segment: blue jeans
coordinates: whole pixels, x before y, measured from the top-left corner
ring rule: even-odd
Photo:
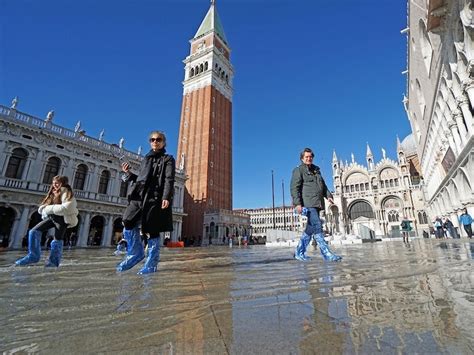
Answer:
[[[322,233],[322,225],[319,216],[319,209],[312,207],[306,209],[308,210],[307,214],[308,222],[305,231],[305,233],[311,237],[313,235]]]

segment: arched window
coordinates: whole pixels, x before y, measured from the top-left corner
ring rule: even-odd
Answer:
[[[372,209],[370,205],[367,202],[363,201],[358,201],[354,203],[350,209],[350,216],[351,220],[354,220],[361,216],[366,217],[371,219],[374,218],[374,214]]]
[[[204,70],[204,66],[201,62],[200,67],[200,72],[203,72]]]
[[[45,184],[51,184],[53,177],[58,175],[59,173],[61,162],[59,158],[55,157],[50,157],[52,158],[49,158],[45,168],[44,174],[42,182]]]
[[[5,175],[8,178],[21,179],[24,169],[28,155],[27,151],[23,149],[19,148],[15,148],[12,152],[12,154],[9,160]]]
[[[194,68],[191,68],[190,75],[190,77],[193,77],[194,75]]]
[[[121,180],[120,193],[120,197],[127,197],[128,187],[128,182],[122,181]]]
[[[204,70],[208,70],[208,62],[205,62],[204,66]]]
[[[105,171],[102,171],[99,181],[99,184],[98,193],[103,194],[107,194],[108,185],[110,178],[110,172],[107,170],[103,170]]]
[[[84,190],[85,182],[88,171],[88,167],[84,164],[80,164],[77,168],[75,174],[73,186],[74,189],[79,190]]]
[[[391,222],[398,222],[399,220],[399,215],[398,211],[394,210],[390,210],[387,215],[388,217],[388,221]]]

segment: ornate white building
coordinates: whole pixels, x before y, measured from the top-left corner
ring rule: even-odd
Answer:
[[[77,235],[77,246],[113,246],[121,236],[122,227],[121,216],[125,208],[128,185],[122,182],[120,175],[120,158],[128,161],[136,170],[144,157],[123,149],[124,139],[120,140],[119,144],[110,144],[103,141],[104,132],[96,139],[86,135],[79,121],[73,131],[53,123],[54,112],[50,111],[45,119],[35,117],[17,110],[19,99],[15,98],[10,108],[0,105],[0,247],[21,248],[23,238],[29,229],[41,220],[37,210],[38,205],[46,193],[54,175],[67,175],[78,202],[79,216],[79,223],[77,227],[68,231]],[[181,234],[185,177],[183,172],[178,170],[176,175],[175,194],[173,205],[173,218],[174,230],[171,234],[171,240],[177,241]]]
[[[202,245],[219,244],[224,244],[228,243],[229,239],[241,236],[251,236],[250,218],[248,214],[241,211],[233,211],[221,209],[212,210],[208,209],[204,215],[204,219],[203,228],[204,226]]]
[[[397,141],[397,153],[398,161],[387,158],[382,148],[383,156],[382,160],[376,163],[369,144],[367,144],[366,162],[365,166],[356,162],[353,155],[350,163],[339,161],[334,151],[332,165],[333,170],[334,200],[335,204],[331,206],[326,205],[327,227],[331,233],[355,234],[365,239],[372,239],[376,237],[396,237],[400,235],[400,224],[403,216],[413,221],[414,229],[413,233],[420,234],[424,231],[428,233],[429,229],[427,214],[424,210],[424,202],[421,187],[421,180],[417,167],[416,147],[413,141],[413,136],[409,135],[403,142]]]
[[[474,6],[472,0],[410,0],[408,4],[408,27],[401,32],[407,35],[408,49],[407,86],[406,96],[403,100],[415,139],[424,182],[424,195],[430,217],[443,216],[449,217],[458,226],[458,214],[464,206],[474,216],[474,122],[473,118],[474,96]],[[464,231],[460,229],[463,236]]]
[[[251,209],[244,209],[236,210],[248,214],[250,217],[250,224],[253,237],[254,236],[261,237],[266,236],[267,230],[272,229],[292,231],[299,231],[303,228],[299,216],[294,214],[293,208],[290,206],[279,206],[274,208],[270,207],[267,207]]]

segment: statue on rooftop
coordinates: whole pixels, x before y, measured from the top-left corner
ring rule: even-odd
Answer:
[[[75,128],[74,129],[74,130],[77,134],[80,130],[81,128],[81,121],[79,120],[76,124]]]
[[[123,137],[119,140],[119,148],[122,149],[123,149],[124,144],[125,140]]]
[[[54,110],[50,110],[47,114],[45,121],[46,123],[50,123],[53,120],[54,116]]]
[[[106,130],[102,129],[99,135],[99,141],[103,141],[104,137],[105,131]]]
[[[12,101],[11,103],[11,107],[9,108],[13,109],[16,109],[18,104],[19,100],[18,96],[15,96]]]
[[[137,154],[140,155],[141,155],[142,150],[142,146],[140,146],[139,145]]]

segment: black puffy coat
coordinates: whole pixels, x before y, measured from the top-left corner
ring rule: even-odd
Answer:
[[[173,230],[172,209],[174,190],[175,172],[175,160],[172,155],[166,154],[164,149],[157,152],[151,151],[144,157],[138,175],[130,173],[126,176],[124,180],[132,183],[131,191],[128,197],[129,203],[123,215],[124,220],[141,222],[142,228],[142,233],[148,233],[152,236],[157,236],[158,233]],[[169,207],[165,209],[160,208],[163,200],[169,200]]]

